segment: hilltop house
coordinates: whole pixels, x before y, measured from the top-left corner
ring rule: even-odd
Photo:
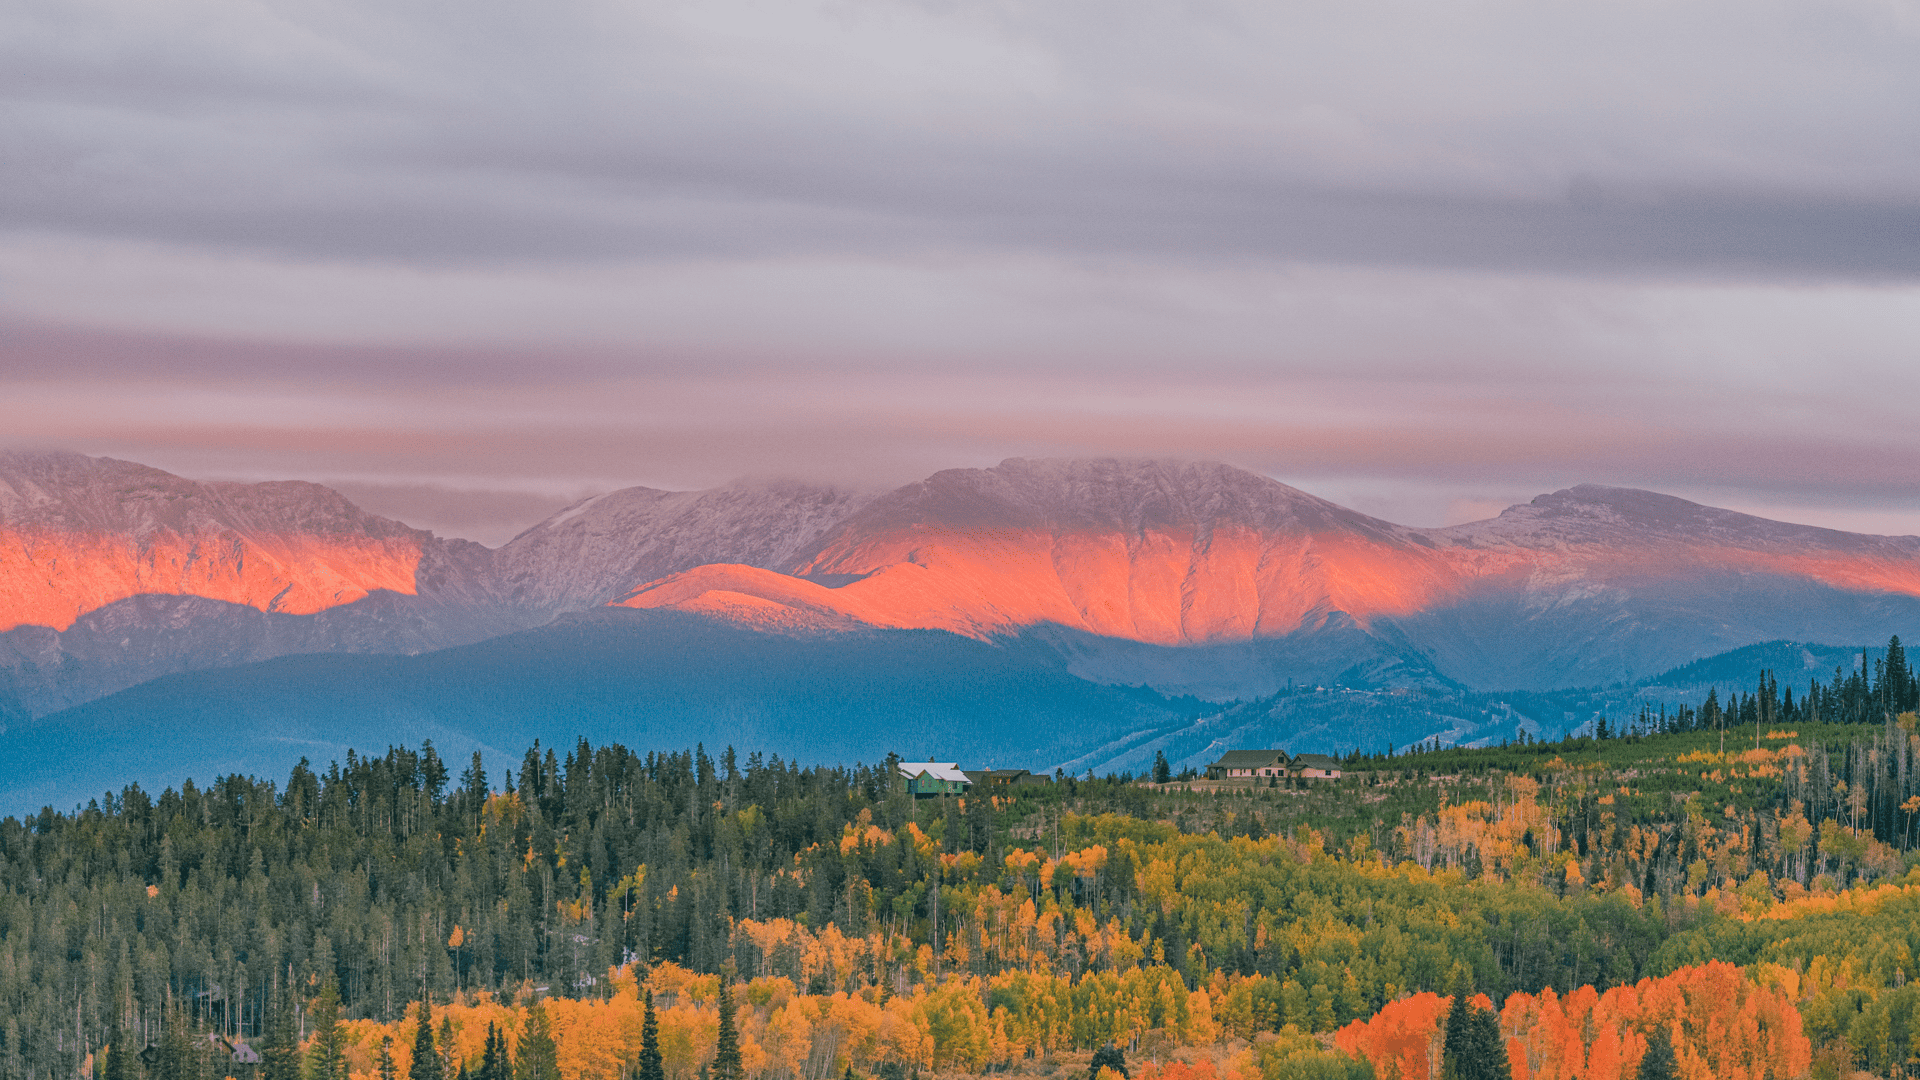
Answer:
[[[900,775],[905,779],[907,792],[917,798],[964,794],[970,787],[972,782],[966,773],[959,769],[956,762],[940,763],[930,761],[926,762],[900,762],[898,768]]]
[[[1230,779],[1255,780],[1286,775],[1288,758],[1285,752],[1277,749],[1262,750],[1236,750],[1226,752],[1219,760],[1208,766],[1206,774],[1209,780]]]
[[[1342,765],[1338,760],[1330,756],[1315,754],[1303,754],[1293,759],[1292,763],[1293,775],[1302,779],[1340,779],[1342,775]]]

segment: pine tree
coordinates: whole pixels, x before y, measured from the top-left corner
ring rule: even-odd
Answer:
[[[261,1048],[261,1068],[262,1080],[299,1080],[300,1068],[293,1012],[288,1003],[289,993],[278,994],[269,1022],[267,1033]]]
[[[424,997],[419,1005],[416,1038],[410,1062],[410,1080],[444,1080],[444,1065],[435,1047],[430,1001]]]
[[[125,1029],[117,1026],[112,1030],[111,1039],[106,1055],[103,1072],[103,1080],[136,1080],[134,1075],[131,1048],[128,1044],[131,1036]]]
[[[1122,1077],[1128,1077],[1128,1072],[1122,1051],[1115,1043],[1110,1042],[1095,1051],[1090,1064],[1089,1080],[1097,1080],[1102,1068],[1110,1068]]]
[[[1511,1068],[1499,1027],[1498,1015],[1492,1010],[1482,1008],[1469,1000],[1472,988],[1470,974],[1463,965],[1456,964],[1452,977],[1452,1001],[1446,1019],[1442,1069],[1442,1076],[1448,1080],[1511,1080]]]
[[[637,1080],[665,1080],[663,1060],[658,1043],[658,1021],[651,990],[645,994],[642,1035]]]
[[[559,1080],[556,1046],[552,1037],[550,1023],[543,1005],[535,1004],[529,1011],[521,1037],[514,1069],[514,1080]]]
[[[310,1080],[346,1080],[347,1073],[346,1050],[346,1032],[341,1020],[341,1011],[338,991],[330,979],[312,1005],[309,1014],[313,1024],[314,1037],[307,1056],[307,1075]]]
[[[498,1030],[495,1024],[490,1022],[486,1033],[481,1064],[475,1080],[511,1080],[510,1073],[504,1072]]]
[[[1511,1064],[1500,1029],[1499,1016],[1495,1011],[1474,1006],[1470,1009],[1471,1051],[1469,1060],[1472,1071],[1466,1074],[1475,1080],[1512,1080]]]
[[[451,1015],[442,1015],[435,1047],[443,1060],[443,1076],[458,1076],[464,1067],[464,1062],[458,1059],[458,1050]]]
[[[1677,1061],[1668,1028],[1663,1023],[1648,1034],[1648,1046],[1639,1066],[1636,1080],[1674,1080],[1677,1076]]]
[[[718,997],[719,1018],[716,1051],[712,1072],[715,1080],[743,1080],[740,1048],[731,983],[735,967],[730,958],[723,966]]]
[[[158,1059],[152,1072],[153,1080],[191,1080],[192,1066],[192,1048],[185,1017],[177,1006],[170,1011],[159,1047]]]
[[[397,1080],[397,1069],[392,1054],[393,1038],[389,1035],[383,1037],[379,1054],[376,1063],[376,1074],[377,1080]]]
[[[1468,1070],[1474,1050],[1468,1003],[1467,999],[1469,986],[1456,972],[1450,1007],[1446,1018],[1442,1065],[1442,1076],[1447,1080],[1469,1080],[1472,1075]]]
[[[1163,751],[1156,751],[1156,755],[1152,770],[1153,783],[1162,784],[1169,782],[1171,778],[1171,771],[1170,764]]]

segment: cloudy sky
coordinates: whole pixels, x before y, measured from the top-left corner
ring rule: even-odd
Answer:
[[[1578,481],[1633,484],[1799,521],[1920,534],[1920,0],[783,0],[379,0],[0,0],[0,443],[114,454],[201,478],[317,478],[407,522],[496,543],[578,494],[637,483],[686,488],[759,473],[884,485],[1015,455],[1161,454],[1225,459],[1406,524],[1454,523]]]

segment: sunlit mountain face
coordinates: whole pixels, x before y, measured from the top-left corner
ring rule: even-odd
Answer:
[[[1420,532],[1367,517],[1262,477],[1219,465],[1154,462],[1009,462],[991,470],[951,470],[882,497],[849,518],[777,575],[747,566],[706,566],[642,585],[623,602],[629,606],[751,611],[768,618],[766,603],[793,610],[796,617],[838,616],[883,626],[937,629],[984,637],[1049,623],[1102,636],[1169,646],[1284,635],[1318,626],[1337,611],[1358,620],[1422,610],[1459,587],[1459,577]]]
[[[194,596],[276,613],[309,615],[363,599],[378,589],[412,596],[429,535],[363,512],[333,490],[311,483],[197,483],[133,463],[68,455],[14,455],[0,456],[0,631],[31,624],[64,632],[81,616],[138,595]]]
[[[1190,645],[1283,636],[1319,629],[1332,620],[1373,628],[1418,626],[1421,617],[1507,606],[1518,623],[1568,611],[1725,598],[1764,618],[1769,591],[1800,601],[1805,590],[1881,600],[1920,597],[1920,539],[1864,536],[1768,521],[1646,492],[1585,486],[1544,496],[1490,520],[1446,529],[1413,529],[1370,518],[1267,479],[1224,466],[1180,463],[1011,461],[991,470],[955,470],[887,495],[859,511],[785,568],[709,564],[638,585],[623,605],[708,612],[754,622],[853,620],[879,626],[941,629],[985,638],[1043,624],[1158,645]]]
[[[1487,688],[1604,685],[1764,640],[1871,642],[1920,628],[1920,538],[1859,535],[1773,522],[1642,491],[1584,486],[1543,496],[1486,521],[1442,529],[1400,527],[1228,465],[1170,461],[1009,461],[990,469],[950,470],[884,494],[789,482],[745,482],[701,492],[622,490],[571,506],[494,551],[368,514],[322,485],[197,483],[133,463],[61,454],[0,455],[0,679],[0,710],[35,716],[168,673],[243,664],[292,653],[420,653],[483,640],[609,605],[717,620],[749,631],[826,635],[883,630],[944,631],[982,642],[1041,639],[1081,678],[1235,698],[1296,678],[1320,680],[1363,668],[1375,681],[1408,678]]]

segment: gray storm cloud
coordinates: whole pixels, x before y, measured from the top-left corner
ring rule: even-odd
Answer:
[[[899,2],[430,3],[19,0],[0,14],[0,441],[114,453],[197,475],[337,479],[396,517],[495,540],[570,494],[632,482],[691,487],[751,471],[887,482],[1016,453],[1163,453],[1223,457],[1420,524],[1582,480],[1640,484],[1839,525],[1920,532],[1920,438],[1912,422],[1920,369],[1920,5],[1908,0],[1563,3]]]

